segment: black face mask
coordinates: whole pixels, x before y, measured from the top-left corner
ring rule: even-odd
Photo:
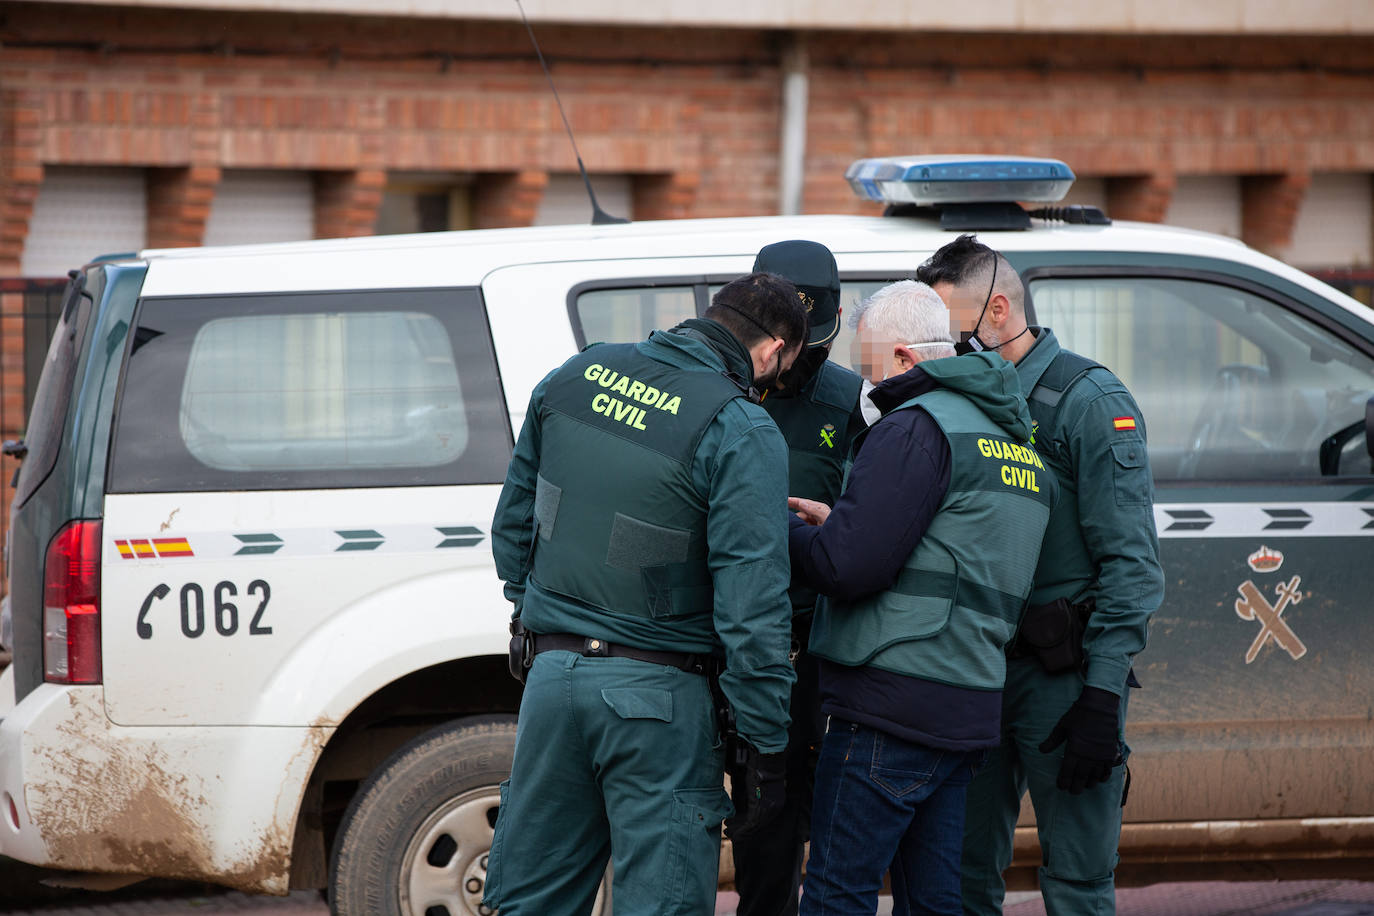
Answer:
[[[985,350],[991,350],[995,352],[1028,332],[1030,327],[1025,328],[1015,336],[994,346],[989,347],[978,335],[978,329],[989,305],[992,293],[995,287],[999,258],[994,251],[993,258],[993,268],[992,278],[984,304],[972,332],[961,332],[959,342],[953,346],[957,355],[962,355]]]
[[[995,287],[999,257],[993,252],[993,266],[992,279],[982,308],[971,332],[961,332],[959,342],[953,346],[957,355],[963,355],[984,350],[988,348],[978,335],[978,331],[989,304],[992,293]]]
[[[820,346],[803,349],[789,369],[779,374],[777,380],[788,394],[795,394],[809,382],[821,368],[828,358],[829,353],[827,348]]]
[[[763,393],[758,400],[762,400],[762,396],[766,396],[767,391],[777,380],[782,375],[781,362],[781,350],[779,350],[776,358],[774,366],[766,375],[755,377],[753,388]]]

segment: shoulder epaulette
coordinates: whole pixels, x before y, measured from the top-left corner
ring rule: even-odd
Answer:
[[[846,411],[853,410],[858,400],[862,387],[862,378],[856,373],[849,371],[827,360],[819,372],[812,394],[813,401]]]

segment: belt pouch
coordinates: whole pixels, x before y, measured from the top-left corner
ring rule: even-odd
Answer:
[[[1020,641],[1031,650],[1048,674],[1081,668],[1084,658],[1082,643],[1085,626],[1083,619],[1077,608],[1063,597],[1052,602],[1029,607],[1024,615],[1019,634]]]

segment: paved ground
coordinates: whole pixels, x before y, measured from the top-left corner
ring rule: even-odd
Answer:
[[[1374,882],[1330,881],[1244,882],[1240,883],[1218,882],[1167,884],[1118,890],[1118,916],[1303,916],[1374,916]],[[0,912],[49,916],[234,916],[251,912],[268,916],[327,916],[328,910],[315,893],[298,893],[286,898],[251,897],[234,893],[166,899],[102,902],[99,896],[89,896],[79,906],[68,903],[30,910],[9,910],[0,900]],[[1045,911],[1036,893],[1009,895],[1004,916],[1041,916]],[[734,916],[735,894],[721,894],[718,901],[717,916]],[[890,914],[890,899],[884,899],[880,914]]]

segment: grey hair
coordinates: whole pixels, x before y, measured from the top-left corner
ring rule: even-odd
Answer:
[[[872,297],[861,300],[854,304],[847,314],[847,323],[850,328],[856,330],[865,315],[873,303]]]
[[[915,280],[902,280],[878,290],[864,303],[859,311],[871,331],[902,344],[947,344],[949,349],[946,353],[937,347],[932,347],[931,357],[953,355],[953,341],[950,331],[950,315],[946,305],[930,286]]]

